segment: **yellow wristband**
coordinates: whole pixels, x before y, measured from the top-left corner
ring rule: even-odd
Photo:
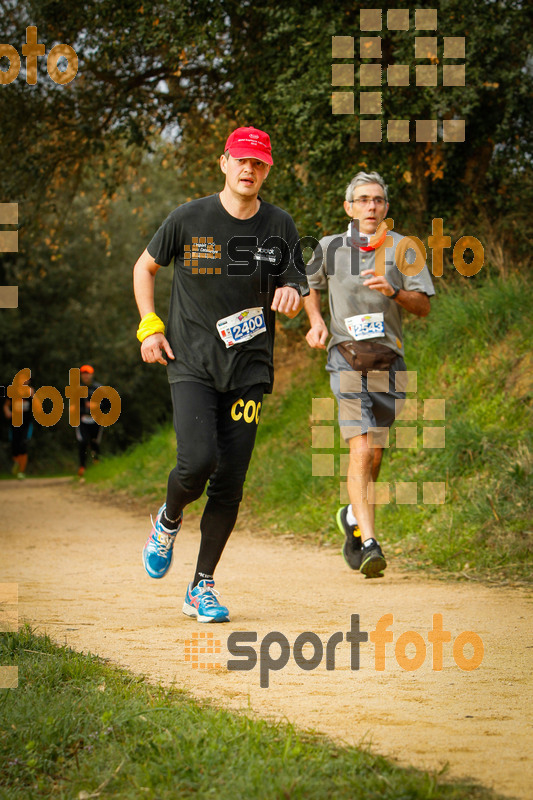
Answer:
[[[137,337],[140,342],[144,341],[145,338],[155,333],[165,333],[165,326],[163,322],[155,313],[151,312],[142,318],[137,331]]]

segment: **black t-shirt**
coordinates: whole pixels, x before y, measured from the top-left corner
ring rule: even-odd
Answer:
[[[288,284],[306,285],[305,268],[295,225],[290,215],[274,205],[261,201],[259,211],[252,217],[243,221],[231,216],[224,208],[217,194],[186,203],[171,212],[148,245],[148,251],[158,265],[167,266],[174,258],[174,274],[166,335],[176,358],[168,361],[169,382],[192,381],[212,386],[221,392],[256,384],[264,384],[267,392],[271,391],[273,380],[273,353],[275,314],[270,308],[275,288]],[[257,307],[263,308],[266,330],[247,341],[227,348],[217,329],[217,322],[233,314]]]

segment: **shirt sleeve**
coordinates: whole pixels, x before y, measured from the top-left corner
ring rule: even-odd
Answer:
[[[179,234],[180,232],[179,213],[179,209],[174,209],[161,225],[147,246],[148,253],[150,254],[157,264],[164,267],[168,266],[173,259],[180,254]]]
[[[327,281],[325,265],[326,251],[326,239],[321,239],[314,251],[312,256],[306,267],[307,277],[310,288],[320,291],[327,289]]]
[[[401,288],[410,291],[416,291],[424,293],[428,296],[436,295],[430,274],[426,264],[424,254],[420,252],[419,248],[414,246],[415,243],[407,237],[402,237],[396,248],[395,255],[396,265],[401,282]],[[416,266],[416,262],[424,261],[422,269]],[[416,260],[412,263],[414,259],[413,254],[416,254]],[[410,250],[410,257],[405,256]]]
[[[287,246],[283,259],[285,267],[279,277],[278,286],[292,286],[298,289],[301,295],[304,296],[309,293],[309,290],[306,273],[306,269],[301,248],[300,241],[296,227],[291,217],[287,215],[288,217],[285,241]]]

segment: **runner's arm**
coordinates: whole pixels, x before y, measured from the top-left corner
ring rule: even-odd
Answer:
[[[430,311],[430,301],[428,296],[424,292],[400,289],[394,300],[407,311],[421,317],[427,316]],[[385,296],[390,297],[395,292],[395,288],[390,284],[384,276],[376,275],[374,270],[365,270],[361,272],[361,276],[369,275],[362,285],[368,286],[368,288],[379,291]]]
[[[320,305],[320,291],[311,288],[308,296],[304,298],[304,305],[311,327],[306,336],[306,340],[311,348],[325,349],[325,345],[328,335],[328,330],[321,314]]]
[[[303,304],[298,290],[293,287],[286,286],[276,288],[271,306],[272,310],[282,313],[291,319],[297,315],[301,309]]]
[[[427,316],[429,314],[431,306],[429,297],[425,293],[417,291],[411,291],[400,289],[399,293],[394,300],[407,311],[421,317]]]
[[[141,319],[151,313],[155,313],[154,291],[156,274],[160,267],[145,248],[134,267],[133,276],[134,292]],[[144,361],[148,363],[160,363],[164,365],[168,363],[163,356],[162,350],[171,360],[175,358],[167,338],[161,333],[154,333],[145,338],[141,345],[141,354]]]

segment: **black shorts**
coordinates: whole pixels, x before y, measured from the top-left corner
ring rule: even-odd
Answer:
[[[11,426],[9,437],[11,441],[12,456],[25,455],[28,451],[28,443],[32,436],[33,430],[33,423],[30,421],[18,427]]]

